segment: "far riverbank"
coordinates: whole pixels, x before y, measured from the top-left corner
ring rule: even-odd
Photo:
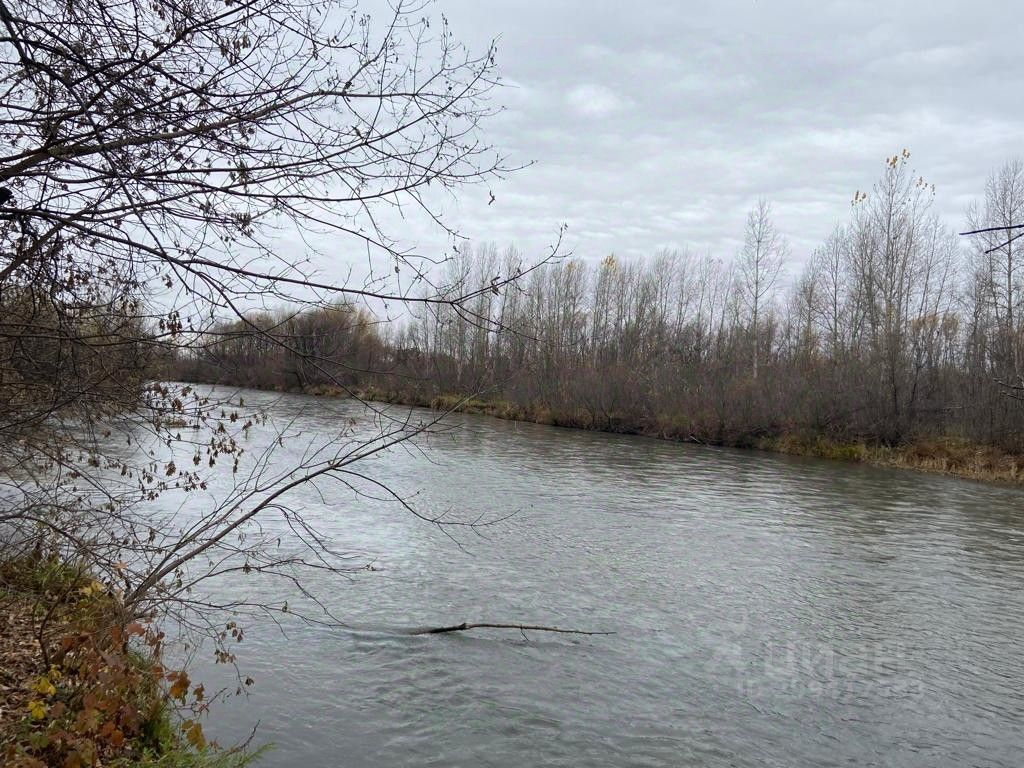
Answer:
[[[666,419],[632,420],[611,416],[598,421],[582,411],[570,413],[550,409],[542,405],[524,406],[505,400],[453,394],[433,395],[369,387],[348,391],[338,387],[312,386],[298,391],[304,394],[329,397],[350,397],[389,404],[429,408],[438,411],[485,415],[501,419],[606,433],[639,435],[664,440],[771,452],[918,471],[986,482],[1024,485],[1024,456],[952,436],[914,440],[898,445],[892,445],[854,440],[844,442],[807,432],[789,432],[724,435],[706,431],[696,434],[687,430],[681,431],[676,423]]]

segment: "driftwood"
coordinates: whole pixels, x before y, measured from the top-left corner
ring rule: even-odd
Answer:
[[[516,629],[522,632],[529,631],[536,631],[567,634],[584,635],[611,635],[615,632],[604,632],[563,629],[545,626],[508,623],[465,623],[444,627],[417,629],[409,633],[413,635],[440,634],[484,628],[505,629]]]

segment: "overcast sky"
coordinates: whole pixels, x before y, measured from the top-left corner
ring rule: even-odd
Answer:
[[[499,67],[507,85],[499,95],[508,110],[488,126],[487,137],[517,160],[536,164],[493,188],[498,200],[489,207],[487,189],[470,188],[448,212],[450,221],[470,237],[538,249],[551,240],[560,221],[569,224],[569,245],[578,257],[644,255],[665,247],[707,250],[729,259],[738,250],[746,211],[763,195],[774,203],[778,223],[793,245],[793,260],[803,260],[837,220],[847,218],[854,190],[867,188],[881,175],[885,157],[908,147],[914,168],[937,186],[936,205],[951,227],[960,226],[967,203],[981,192],[988,172],[1020,152],[1024,128],[1024,69],[1020,54],[1024,28],[1015,2],[798,2],[786,0],[734,0],[722,2],[596,2],[592,0],[437,0],[457,37],[479,50],[490,37],[499,37]]]

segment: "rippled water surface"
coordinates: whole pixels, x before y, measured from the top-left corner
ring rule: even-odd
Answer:
[[[458,543],[389,502],[355,498],[340,487],[322,494],[302,489],[290,499],[327,532],[336,548],[359,553],[379,570],[317,585],[350,630],[252,624],[238,654],[243,673],[256,679],[251,696],[217,705],[206,730],[227,743],[245,737],[259,720],[256,742],[275,744],[261,765],[625,766],[1019,766],[1024,764],[1024,493],[932,476],[458,416],[452,432],[420,441],[424,451],[396,450],[367,462],[364,469],[431,513],[517,515],[476,535],[456,534]],[[359,409],[343,402],[245,393],[307,436],[335,434],[349,418],[364,419]],[[402,633],[411,627],[468,621],[539,623],[616,632],[604,638],[496,631],[417,637]],[[282,465],[301,450],[298,439],[277,453]],[[244,596],[245,583],[222,587]]]

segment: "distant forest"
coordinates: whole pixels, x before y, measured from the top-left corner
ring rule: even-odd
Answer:
[[[176,362],[174,374],[184,379],[277,389],[323,392],[335,389],[402,402],[428,404],[450,396],[470,396],[514,416],[543,422],[731,445],[749,445],[786,436],[893,446],[942,436],[1024,453],[1024,405],[1015,400],[1024,350],[1024,288],[1019,251],[1010,226],[1024,222],[1024,164],[1014,160],[991,175],[981,200],[967,213],[966,229],[997,229],[967,238],[947,229],[932,210],[934,188],[911,171],[908,152],[889,158],[882,176],[869,192],[855,194],[848,220],[837,225],[796,277],[785,273],[790,246],[773,221],[771,205],[763,200],[748,215],[742,251],[733,260],[702,254],[665,252],[644,260],[565,260],[530,271],[517,249],[475,245],[448,263],[442,282],[456,292],[477,291],[463,306],[421,304],[399,330],[350,305],[252,314],[243,321],[224,323]],[[518,284],[492,289],[495,280],[527,271]]]

